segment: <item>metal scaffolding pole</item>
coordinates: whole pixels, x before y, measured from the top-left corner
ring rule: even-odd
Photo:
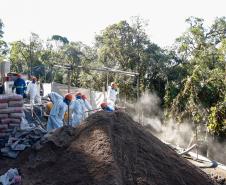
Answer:
[[[84,70],[91,70],[105,72],[109,72],[118,73],[128,76],[135,76],[139,75],[139,73],[124,71],[113,69],[105,67],[100,68],[96,68],[81,66],[64,65],[63,66],[61,65],[54,65],[54,67],[57,67],[62,68],[62,67],[67,69],[68,68],[72,69],[75,68],[80,68]]]

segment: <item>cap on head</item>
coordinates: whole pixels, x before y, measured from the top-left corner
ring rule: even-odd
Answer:
[[[107,107],[107,103],[106,102],[102,102],[104,103],[101,103],[101,108],[103,108]]]
[[[74,100],[73,99],[73,97],[71,93],[67,93],[65,96],[65,100],[66,99],[70,101]]]
[[[82,95],[79,91],[78,94],[77,92],[75,96],[82,96]]]

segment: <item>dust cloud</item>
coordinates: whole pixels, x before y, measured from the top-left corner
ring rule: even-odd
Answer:
[[[145,92],[135,104],[127,103],[126,107],[129,107],[129,112],[132,116],[134,120],[140,123],[157,137],[163,141],[171,143],[175,145],[186,147],[188,146],[190,141],[193,136],[192,124],[188,122],[184,122],[183,124],[180,124],[173,120],[164,120],[164,112],[160,107],[161,102],[159,97],[155,94],[153,93]],[[133,107],[134,109],[131,108]]]
[[[177,123],[174,119],[166,120],[164,118],[164,111],[160,107],[161,102],[159,97],[155,94],[147,92],[145,92],[136,103],[126,103],[126,106],[129,113],[133,118],[133,119],[141,124],[154,135],[163,141],[184,148],[188,147],[197,142],[199,146],[200,153],[206,156],[223,163],[226,163],[226,155],[225,153],[226,149],[226,145],[211,136],[207,134],[206,129],[202,129],[207,127],[204,125],[200,125],[197,129],[197,136],[196,133],[196,127],[191,121],[187,120],[182,123]],[[198,128],[202,126],[204,128]]]

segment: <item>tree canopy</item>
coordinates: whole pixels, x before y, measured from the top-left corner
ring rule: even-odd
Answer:
[[[192,17],[185,21],[191,25],[182,36],[177,39],[176,48],[178,55],[182,60],[181,66],[186,71],[181,79],[171,82],[172,83],[179,85],[175,87],[169,86],[168,91],[169,91],[168,96],[174,96],[172,97],[166,97],[171,99],[169,109],[170,114],[177,117],[180,121],[188,118],[192,119],[196,123],[207,123],[210,131],[216,134],[225,134],[226,129],[225,124],[226,109],[225,104],[226,92],[225,69],[226,69],[225,62],[225,56],[226,22],[225,17],[217,18],[210,28],[204,27],[204,20]],[[171,90],[172,91],[176,88],[178,89],[177,93],[169,95]]]
[[[7,53],[8,51],[8,46],[6,42],[2,39],[3,37],[3,33],[4,35],[3,29],[4,25],[1,19],[0,20],[0,60],[2,60]]]

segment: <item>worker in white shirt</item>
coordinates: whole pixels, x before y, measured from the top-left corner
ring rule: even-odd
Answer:
[[[85,95],[82,95],[82,98],[84,106],[84,115],[83,119],[87,118],[89,114],[90,112],[91,114],[92,108],[92,107],[90,103]]]
[[[117,85],[114,81],[113,83],[112,81],[111,86],[108,86],[107,93],[107,103],[113,107],[115,107],[115,103],[117,98],[118,91],[117,93]]]
[[[53,106],[50,112],[50,114],[48,120],[47,127],[47,131],[50,131],[63,126],[63,123],[64,115],[71,103],[73,99],[73,98],[72,94],[69,93],[67,94],[63,97],[58,94],[54,92],[51,93],[47,95],[53,103]]]
[[[82,95],[79,91],[77,94],[76,92],[75,99],[72,103],[70,107],[72,116],[72,120],[71,118],[70,123],[71,126],[75,126],[80,124],[83,118],[84,114],[84,104],[82,99]]]
[[[27,89],[27,94],[31,95],[30,96],[30,103],[32,107],[35,103],[38,103],[40,106],[41,102],[41,99],[38,86],[37,83],[37,79],[36,77],[32,77],[32,81],[28,84]]]

